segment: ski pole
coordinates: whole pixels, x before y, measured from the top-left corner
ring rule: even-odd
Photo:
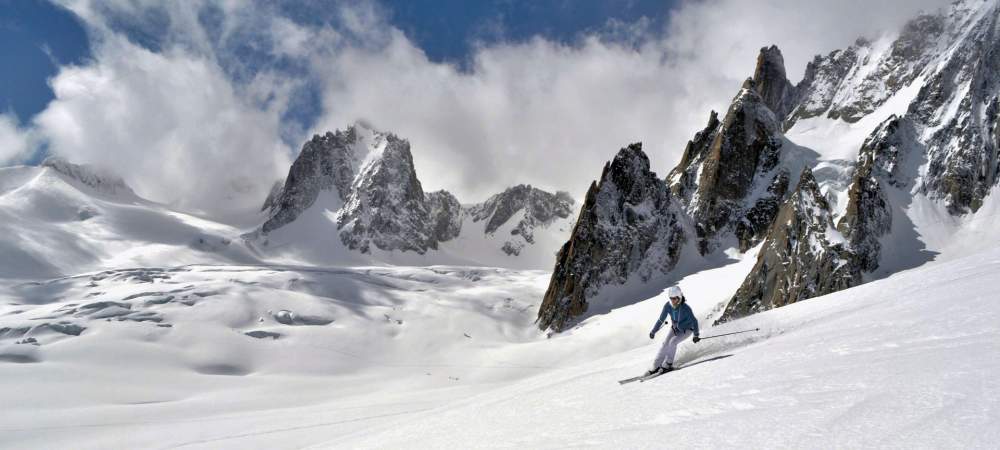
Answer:
[[[701,337],[700,340],[702,340],[714,338],[731,335],[736,334],[744,333],[748,332],[759,331],[759,327],[754,329],[735,332],[722,334],[718,335],[705,337]]]

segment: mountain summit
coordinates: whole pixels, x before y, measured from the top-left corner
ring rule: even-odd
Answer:
[[[549,265],[555,251],[549,238],[536,243],[535,230],[565,229],[565,225],[555,225],[556,221],[568,218],[573,210],[573,201],[567,193],[552,194],[526,185],[512,187],[480,204],[463,206],[453,194],[443,190],[425,194],[417,174],[409,142],[391,133],[381,131],[361,122],[343,130],[317,135],[305,143],[299,157],[294,161],[284,182],[278,183],[264,202],[265,220],[256,232],[246,236],[263,251],[297,249],[309,259],[329,260],[341,256],[350,261],[362,261],[350,254],[370,255],[378,260],[403,260],[414,263],[479,263],[493,265],[541,268]],[[535,246],[548,248],[548,257],[540,264],[538,255],[520,259],[525,248]]]

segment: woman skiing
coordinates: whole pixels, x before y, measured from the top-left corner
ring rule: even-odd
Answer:
[[[696,343],[700,340],[698,322],[691,309],[687,304],[681,290],[678,286],[673,286],[666,290],[669,300],[664,306],[658,319],[649,335],[650,339],[654,339],[656,334],[669,315],[671,323],[671,328],[665,340],[654,361],[653,368],[647,372],[647,375],[669,372],[673,369],[672,365],[678,344],[693,334],[693,342]]]

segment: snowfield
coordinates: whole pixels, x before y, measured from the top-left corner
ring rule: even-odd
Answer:
[[[994,448],[1000,440],[1000,362],[1000,307],[996,302],[995,285],[1000,279],[1000,252],[996,250],[952,262],[919,269],[854,288],[756,315],[702,332],[706,335],[759,327],[762,332],[683,344],[677,359],[684,368],[651,381],[618,386],[615,380],[633,376],[645,368],[656,349],[654,343],[602,359],[552,371],[495,391],[405,420],[331,440],[315,448],[389,448],[416,445],[435,448],[553,448],[576,447],[619,448],[853,448],[866,447],[915,448]],[[649,317],[633,316],[638,323]]]
[[[918,447],[987,448],[1000,441],[1000,379],[1000,311],[993,288],[1000,280],[1000,249],[950,261],[932,264],[835,294],[802,302],[713,328],[706,317],[717,311],[749,266],[745,260],[680,280],[702,322],[703,336],[751,328],[762,331],[681,345],[677,362],[688,367],[649,382],[619,386],[617,381],[645,371],[663,336],[652,342],[646,336],[663,302],[657,297],[589,318],[570,331],[549,337],[533,327],[538,301],[548,281],[547,272],[442,266],[425,268],[383,267],[340,269],[294,266],[207,265],[113,270],[38,282],[5,282],[0,293],[0,448],[380,448],[729,447]]]

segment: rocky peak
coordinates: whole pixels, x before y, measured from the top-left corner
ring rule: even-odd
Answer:
[[[486,233],[493,233],[501,226],[506,223],[519,211],[524,211],[526,220],[541,223],[548,223],[557,218],[566,218],[572,213],[573,201],[567,192],[558,192],[554,194],[526,185],[521,184],[507,189],[503,192],[490,197],[486,202],[471,207],[469,211],[474,221],[486,221]]]
[[[363,139],[358,124],[343,131],[328,132],[323,135],[315,135],[304,144],[299,156],[295,159],[281,188],[272,190],[265,204],[269,217],[262,227],[263,233],[268,233],[293,221],[316,201],[322,191],[332,191],[341,202],[347,201],[356,174],[358,162],[363,157],[368,139]]]
[[[857,285],[861,282],[860,270],[852,262],[853,256],[844,239],[833,226],[830,208],[811,171],[807,168],[802,173],[795,191],[783,204],[769,229],[755,265],[725,309],[716,324]]]
[[[780,120],[784,119],[794,106],[796,99],[795,88],[787,78],[782,54],[777,46],[773,46],[761,48],[752,80],[754,87],[761,97],[764,103]]]
[[[48,157],[40,164],[55,171],[72,180],[104,194],[118,196],[118,195],[135,196],[134,192],[121,177],[109,171],[89,165],[73,164],[60,157]]]
[[[371,244],[384,251],[412,251],[422,254],[429,248],[436,248],[437,241],[433,239],[428,226],[430,218],[421,184],[416,175],[409,142],[392,134],[376,132],[368,153],[360,165],[360,171],[352,183],[350,193],[343,207],[337,213],[337,221],[342,242],[350,248],[359,250],[363,253],[369,252]]]
[[[721,123],[713,111],[706,127],[688,144],[681,162],[667,178],[672,193],[678,197],[696,224],[700,250],[704,255],[716,249],[716,238],[734,229],[735,225],[747,218],[747,213],[761,199],[751,195],[755,186],[776,186],[768,196],[777,195],[779,203],[785,192],[774,180],[782,175],[778,169],[782,144],[780,124],[757,90],[757,83],[749,78],[738,93]],[[754,214],[754,222],[764,221],[752,227],[762,232],[770,218],[765,214]],[[758,237],[752,233],[740,246],[751,246]]]
[[[804,77],[796,86],[798,97],[797,105],[785,120],[785,130],[791,128],[797,120],[821,115],[829,110],[841,84],[848,74],[861,60],[870,46],[869,40],[859,39],[851,46],[845,50],[836,50],[824,56],[816,55],[812,61],[807,64]]]
[[[537,226],[547,226],[556,220],[569,217],[573,210],[574,201],[565,191],[554,194],[526,185],[519,185],[507,189],[502,193],[492,196],[485,202],[469,208],[469,213],[474,222],[485,222],[485,233],[492,234],[512,220],[517,220],[510,232],[511,237],[503,243],[501,250],[509,255],[517,255],[526,244],[534,244],[534,231]],[[521,214],[518,220],[517,213]]]
[[[537,322],[540,328],[561,331],[586,312],[593,302],[609,302],[600,297],[601,289],[609,285],[620,285],[633,278],[644,282],[656,275],[661,275],[671,270],[677,262],[685,238],[680,213],[673,207],[667,186],[650,169],[649,161],[638,142],[620,150],[613,160],[605,165],[599,182],[592,183],[569,240],[559,251],[555,268],[539,311]]]

